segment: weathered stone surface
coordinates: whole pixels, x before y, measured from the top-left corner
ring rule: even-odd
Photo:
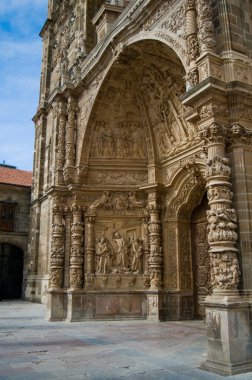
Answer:
[[[104,6],[99,2],[80,0],[76,2],[51,3],[51,17],[42,30],[44,51],[39,109],[34,119],[36,124],[33,211],[39,220],[37,234],[33,230],[32,237],[38,243],[33,245],[32,252],[38,264],[33,273],[38,284],[39,277],[48,276],[49,297],[60,297],[60,301],[51,303],[51,314],[69,320],[83,320],[91,318],[104,318],[145,317],[155,320],[205,317],[204,299],[212,302],[214,313],[222,315],[222,308],[226,309],[225,319],[231,321],[234,315],[239,326],[252,301],[252,278],[249,270],[251,226],[251,181],[249,169],[252,165],[251,134],[251,33],[250,2],[191,0],[170,0],[162,3],[155,0],[132,0]],[[214,341],[213,361],[217,362],[218,344],[231,346],[225,335],[220,335],[219,341]],[[235,312],[229,304],[240,289],[241,313]],[[94,45],[94,29],[90,27],[91,17],[96,27],[99,43]],[[230,363],[225,359],[225,365],[230,368],[236,363],[231,354]],[[246,350],[242,350],[243,362],[251,360]],[[84,13],[89,14],[84,23],[78,21]],[[250,326],[246,332],[251,339]]]

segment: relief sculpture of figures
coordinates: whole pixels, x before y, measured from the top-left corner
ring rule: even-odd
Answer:
[[[106,228],[99,237],[96,238],[96,245],[95,249],[96,257],[96,274],[108,274],[110,273],[115,274],[121,273],[128,274],[134,273],[135,274],[143,273],[143,263],[144,249],[143,240],[137,236],[136,232],[132,232],[129,234],[117,230],[109,232]]]
[[[138,123],[133,123],[123,122],[117,125],[112,127],[108,124],[104,122],[98,122],[94,132],[92,145],[91,152],[91,157],[117,158],[115,157],[126,158],[130,157],[135,158],[140,158],[142,159],[146,157],[146,145],[145,138],[142,125]]]

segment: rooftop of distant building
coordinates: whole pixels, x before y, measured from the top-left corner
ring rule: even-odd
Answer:
[[[8,165],[3,162],[0,166],[0,183],[5,184],[9,184],[18,186],[31,187],[32,183],[32,172],[17,169],[15,166]]]

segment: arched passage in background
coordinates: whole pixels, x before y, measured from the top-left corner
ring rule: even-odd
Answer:
[[[0,243],[0,294],[3,299],[16,299],[21,298],[22,294],[23,268],[24,262],[24,258],[23,251],[19,248],[13,245]]]

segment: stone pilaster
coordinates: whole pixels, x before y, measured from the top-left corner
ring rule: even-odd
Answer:
[[[66,122],[66,102],[62,100],[58,102],[58,137],[56,163],[56,184],[59,185],[63,183],[63,170],[65,162],[65,144]]]
[[[233,374],[247,371],[252,368],[251,330],[248,304],[239,296],[238,287],[240,275],[236,244],[237,238],[237,225],[236,212],[232,205],[232,186],[230,178],[231,172],[229,161],[225,155],[225,147],[228,129],[214,122],[204,128],[201,134],[204,140],[208,156],[206,170],[206,185],[209,204],[210,208],[207,213],[208,221],[208,235],[211,270],[211,281],[213,289],[213,294],[205,299],[208,345],[207,361],[201,365],[203,369],[225,374]]]
[[[83,285],[83,233],[82,212],[82,208],[75,203],[74,202],[72,209],[72,213],[71,236],[71,241],[70,264],[70,274],[69,281],[71,290],[81,289]]]
[[[64,174],[64,178],[67,183],[71,182],[74,178],[75,166],[75,144],[76,122],[76,114],[77,106],[75,101],[73,97],[69,96],[68,101],[67,110],[68,118],[66,126],[65,149],[65,159]]]
[[[57,200],[55,197],[53,207],[53,218],[52,231],[51,246],[50,269],[50,280],[49,284],[50,290],[57,290],[62,288],[63,284],[63,279],[64,257],[64,237],[65,227],[63,223],[63,210],[57,202]]]
[[[95,271],[95,238],[94,233],[95,233],[94,229],[95,223],[95,216],[93,215],[87,215],[85,219],[86,240],[85,259],[85,284],[87,287],[91,287],[93,282],[93,279]]]

